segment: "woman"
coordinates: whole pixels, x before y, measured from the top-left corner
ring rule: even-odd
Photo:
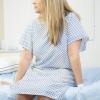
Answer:
[[[54,100],[52,99],[62,100],[64,94],[67,90],[69,86],[77,86],[84,83],[82,77],[80,60],[80,56],[79,55],[80,51],[84,51],[86,48],[86,43],[88,39],[88,37],[86,33],[82,27],[80,23],[78,15],[71,9],[66,0],[33,0],[33,4],[35,11],[38,15],[37,19],[34,20],[31,25],[28,26],[22,36],[21,39],[20,43],[23,49],[21,53],[18,72],[17,73],[16,78],[16,82],[12,87],[12,88],[16,94],[17,92],[16,100],[32,100],[36,95],[38,96],[38,100]],[[36,56],[36,63],[32,64],[31,63],[33,56]]]

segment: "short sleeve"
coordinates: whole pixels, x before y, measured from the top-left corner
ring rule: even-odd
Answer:
[[[84,51],[86,48],[87,41],[89,40],[89,37],[83,28],[81,24],[81,23],[76,15],[77,14],[72,13],[68,13],[70,14],[66,17],[67,19],[67,26],[68,24],[67,28],[68,26],[67,31],[67,35],[68,45],[77,40],[81,39],[80,51]]]
[[[24,48],[28,50],[33,54],[33,44],[32,40],[33,36],[32,33],[33,35],[33,29],[32,24],[30,24],[26,26],[23,33],[22,33],[19,41],[20,49],[21,50],[25,49]]]

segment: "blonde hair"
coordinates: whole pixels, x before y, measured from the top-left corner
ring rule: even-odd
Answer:
[[[52,44],[55,46],[57,45],[60,39],[64,29],[65,21],[65,17],[68,13],[73,12],[74,12],[70,6],[69,5],[67,1],[65,0],[42,0],[43,9],[44,13],[43,11],[42,16],[43,20],[45,20],[47,24],[48,29],[48,33],[50,33],[48,37],[48,39],[51,43]]]

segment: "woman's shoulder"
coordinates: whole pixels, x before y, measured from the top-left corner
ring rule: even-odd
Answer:
[[[79,17],[75,12],[71,12],[65,16],[65,21],[69,22],[77,20],[78,22],[79,20],[78,16]]]
[[[35,30],[33,31],[38,30],[39,30],[40,27],[44,25],[44,24],[40,22],[37,18],[34,18],[30,20],[26,26],[25,24],[25,28],[31,30]]]
[[[37,18],[33,18],[35,19],[32,19],[31,23],[32,27],[37,27],[37,29],[40,24],[39,20]]]

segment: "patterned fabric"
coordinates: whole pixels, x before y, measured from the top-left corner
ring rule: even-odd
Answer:
[[[77,17],[74,13],[69,13],[65,18],[65,25],[63,33],[61,38],[57,46],[55,47],[49,42],[48,41],[48,34],[50,34],[51,33],[47,32],[47,28],[46,24],[37,20],[34,20],[31,25],[28,26],[25,31],[22,35],[20,43],[23,50],[23,48],[25,48],[29,50],[32,54],[36,56],[36,62],[29,66],[29,68],[26,73],[24,77],[20,80],[11,86],[12,90],[14,90],[15,93],[27,94],[38,95],[43,95],[54,99],[61,100],[62,100],[63,95],[70,85],[71,86],[76,86],[75,79],[74,81],[74,76],[72,70],[68,56],[68,52],[67,51],[68,45],[77,40],[82,39],[80,49],[80,51],[84,51],[86,48],[86,42],[87,42],[89,38],[88,38],[87,34],[82,27],[80,22]]]
[[[35,67],[33,71],[31,68],[32,67],[30,67],[23,78],[14,84],[11,85],[12,92],[16,94],[16,93],[19,94],[24,94],[39,95],[47,96],[48,97],[59,100],[62,100],[64,94],[70,86],[76,86],[76,84],[73,76],[73,72],[71,70],[63,69],[51,70],[47,69],[41,70],[36,68]]]

